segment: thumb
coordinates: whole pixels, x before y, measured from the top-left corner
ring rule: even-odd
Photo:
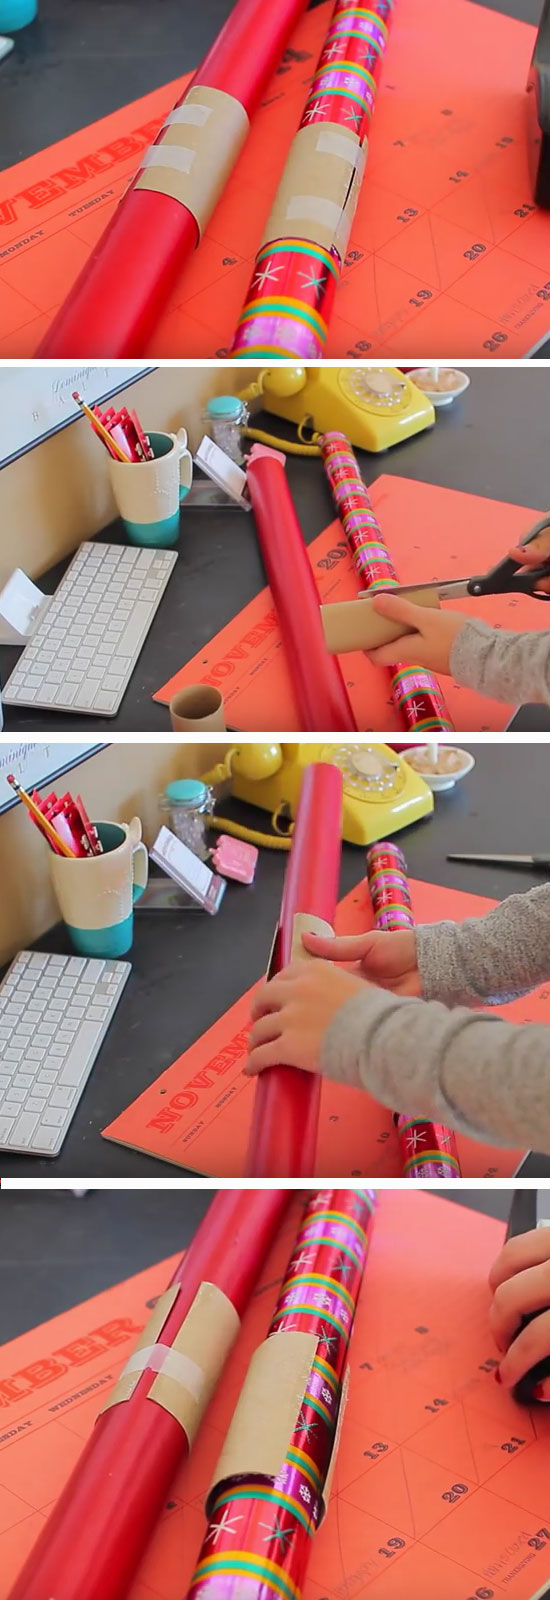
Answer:
[[[380,935],[373,932],[355,936],[338,936],[328,937],[311,933],[303,933],[303,945],[309,952],[317,957],[332,961],[351,962],[364,960],[370,954],[375,943]]]
[[[422,631],[422,626],[426,619],[426,611],[424,607],[416,605],[410,601],[390,592],[386,593],[382,592],[373,597],[373,606],[376,612],[393,620],[404,624],[404,632],[415,631]]]

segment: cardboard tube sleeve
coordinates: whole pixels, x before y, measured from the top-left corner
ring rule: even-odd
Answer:
[[[253,1356],[217,1466],[209,1497],[211,1499],[222,1483],[241,1475],[274,1478],[279,1473],[289,1447],[303,1401],[318,1343],[316,1334],[290,1331],[271,1336],[258,1347]]]
[[[231,95],[217,89],[197,85],[191,88],[185,102],[169,115],[157,143],[150,147],[142,161],[142,168],[135,185],[136,189],[154,190],[177,201],[192,213],[202,233],[225,187],[249,132],[249,119],[241,103]]]
[[[184,1430],[191,1445],[231,1348],[240,1328],[240,1319],[228,1297],[213,1284],[202,1283],[181,1328],[170,1345],[163,1344],[159,1337],[179,1291],[177,1284],[161,1296],[153,1313],[104,1408],[124,1402],[131,1397],[143,1373],[147,1370],[154,1375],[147,1397],[170,1413]]]
[[[321,615],[326,645],[330,654],[343,654],[358,650],[369,650],[399,640],[409,631],[404,624],[396,622],[377,613],[372,599],[367,597],[351,601],[338,602],[321,606]],[[439,610],[439,598],[436,589],[417,589],[410,597],[414,604]]]
[[[295,913],[293,924],[291,958],[293,962],[297,960],[314,961],[318,958],[303,946],[303,934],[307,932],[322,936],[332,937],[334,933],[333,927],[329,922],[308,913]]]
[[[262,245],[289,236],[316,244],[328,250],[336,249],[342,260],[346,253],[367,158],[367,141],[335,124],[313,124],[300,129],[292,143],[287,162],[263,238]]]

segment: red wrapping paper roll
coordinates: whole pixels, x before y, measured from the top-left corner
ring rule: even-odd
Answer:
[[[7,1600],[124,1600],[177,1468],[190,1452],[187,1434],[174,1416],[148,1396],[159,1363],[142,1371],[131,1396],[103,1411],[71,1476]],[[287,1191],[243,1191],[219,1192],[171,1280],[177,1294],[159,1335],[164,1347],[172,1345],[202,1286],[214,1286],[229,1299],[235,1334],[287,1204]],[[219,1322],[227,1314],[219,1300]],[[160,1348],[155,1339],[148,1351]]]
[[[386,546],[349,440],[342,433],[330,432],[320,438],[321,453],[332,495],[356,569],[365,587],[374,592],[390,589],[398,584],[398,578]],[[415,731],[452,731],[453,727],[438,682],[430,672],[421,667],[397,665],[392,669],[391,697],[406,726]]]
[[[397,1113],[395,1119],[403,1163],[403,1177],[456,1179],[462,1177],[454,1134],[443,1125]],[[367,872],[376,928],[385,931],[414,928],[414,921],[408,884],[406,862],[401,850],[394,844],[385,842],[373,845],[367,854]]]
[[[325,1513],[330,1486],[329,1482],[344,1412],[348,1353],[375,1214],[373,1191],[327,1190],[311,1198],[293,1250],[264,1344],[255,1352],[207,1504],[208,1526],[187,1600],[301,1600],[314,1537]],[[275,1467],[266,1471],[262,1427],[271,1428],[269,1384],[283,1406],[289,1397],[289,1414],[277,1443]],[[297,1340],[306,1341],[299,1371],[293,1369]],[[251,1435],[252,1419],[257,1417],[258,1447]],[[283,1362],[293,1378],[292,1395],[283,1370]],[[242,1415],[247,1418],[243,1443]]]
[[[306,914],[333,924],[338,898],[341,849],[343,783],[340,771],[330,764],[314,763],[304,771],[291,850],[287,864],[280,919],[275,938],[270,967],[270,977],[279,972],[292,960],[295,915]],[[247,1164],[248,1175],[255,1177],[311,1177],[315,1170],[315,1164],[321,1081],[315,1074],[282,1065],[267,1070],[258,1078]]]
[[[358,731],[339,663],[326,649],[316,584],[282,463],[271,456],[263,456],[249,462],[247,479],[264,566],[277,612],[303,731],[344,733]]]
[[[196,215],[187,205],[170,194],[136,187],[145,166],[145,160],[44,338],[37,355],[43,357],[110,358],[142,354],[185,263],[199,243],[200,230]],[[308,0],[239,0],[175,109],[184,106],[195,88],[220,91],[238,104],[224,109],[241,116],[241,146],[235,145],[235,163],[246,134],[246,121],[256,110],[267,82],[278,65],[292,31]],[[229,175],[231,164],[227,158],[228,129],[220,123],[220,167]],[[203,230],[217,201],[217,194],[201,218]],[[167,133],[166,125],[152,147],[155,152]],[[189,158],[184,149],[178,159]],[[219,113],[209,107],[212,117]]]

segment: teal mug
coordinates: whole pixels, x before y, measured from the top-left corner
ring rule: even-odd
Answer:
[[[159,547],[173,546],[177,541],[179,532],[180,507],[192,484],[193,465],[186,430],[182,427],[176,435],[149,431],[148,436],[155,458],[148,462],[125,463],[110,459],[109,464],[111,484],[119,513],[124,522],[129,542],[140,546]]]
[[[100,822],[95,824],[103,849],[102,855],[73,859],[52,854],[50,863],[53,887],[73,948],[82,955],[107,959],[124,956],[130,950],[133,940],[133,905],[145,889],[148,879],[148,852],[142,841],[142,832],[140,820],[135,816],[129,825]]]

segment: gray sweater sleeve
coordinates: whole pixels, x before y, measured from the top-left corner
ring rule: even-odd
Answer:
[[[479,918],[471,918],[460,924],[448,921],[416,927],[417,961],[422,983],[422,996],[428,1000],[436,999],[448,1006],[505,1003],[550,980],[550,882],[526,893],[510,896],[491,912]]]
[[[531,1024],[515,1025],[501,1019],[458,1008],[450,1011],[440,1003],[400,997],[365,984],[337,1013],[323,1039],[320,1071],[329,1078],[363,1089],[388,1108],[402,1108],[407,1114],[432,1118],[475,1139],[511,1147],[532,1148],[550,1154],[550,1031],[544,1026]]]
[[[451,673],[459,684],[471,688],[488,697],[514,704],[522,701],[550,703],[550,632],[536,633],[516,633],[495,629],[481,620],[469,620],[456,637],[451,651],[450,662]]]

